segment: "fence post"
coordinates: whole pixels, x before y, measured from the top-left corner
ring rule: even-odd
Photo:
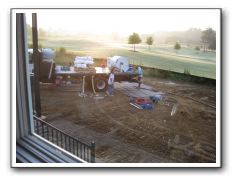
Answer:
[[[91,143],[91,163],[95,163],[95,143],[93,140]]]

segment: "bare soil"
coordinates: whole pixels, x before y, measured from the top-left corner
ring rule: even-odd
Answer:
[[[96,141],[96,154],[97,162],[104,162],[119,163],[123,162],[142,163],[152,163],[156,162],[160,163],[171,162],[216,162],[216,88],[211,86],[153,78],[144,78],[142,86],[150,86],[154,92],[162,92],[165,99],[164,103],[158,103],[154,104],[154,109],[150,110],[141,110],[134,107],[129,104],[129,98],[127,94],[124,90],[119,88],[125,85],[121,83],[116,83],[114,97],[105,96],[103,92],[97,97],[92,96],[91,91],[87,92],[88,96],[84,98],[77,95],[81,85],[75,85],[57,87],[53,85],[41,85],[42,114],[47,117],[46,121],[75,137],[87,142]],[[171,117],[171,112],[174,104],[178,107],[175,114]],[[128,86],[134,86],[134,84],[125,84]]]

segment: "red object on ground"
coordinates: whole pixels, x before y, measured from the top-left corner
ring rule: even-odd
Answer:
[[[135,98],[134,102],[137,104],[141,105],[146,104],[150,104],[153,102],[149,99],[143,98]]]

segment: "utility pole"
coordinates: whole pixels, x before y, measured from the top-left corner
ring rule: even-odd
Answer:
[[[36,115],[37,117],[41,117],[41,108],[40,91],[40,86],[39,82],[40,78],[39,79],[40,73],[40,53],[38,49],[38,39],[37,22],[37,15],[38,14],[34,13],[32,15],[32,30],[33,48],[33,53],[32,58],[33,56],[34,70],[34,85],[35,101],[35,105]]]

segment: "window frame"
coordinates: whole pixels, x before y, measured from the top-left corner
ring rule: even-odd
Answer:
[[[24,13],[13,13],[13,9],[11,9],[11,44],[12,48],[11,63],[11,126],[11,167],[26,167],[30,166],[34,167],[40,163],[86,163],[85,161],[73,155],[39,136],[34,133],[33,115],[32,100],[30,80],[29,67],[29,57],[27,53],[27,43],[26,18]],[[45,165],[49,166],[48,164]]]

